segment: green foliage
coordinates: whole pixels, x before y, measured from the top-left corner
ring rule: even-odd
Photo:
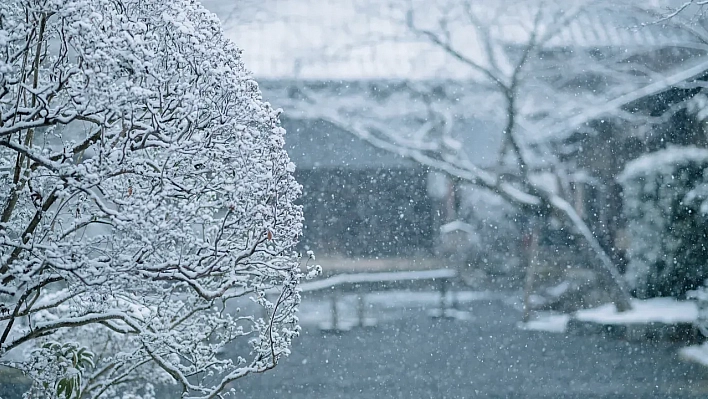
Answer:
[[[69,343],[61,344],[57,342],[48,342],[41,347],[50,352],[55,363],[62,375],[57,380],[54,389],[57,398],[72,399],[81,397],[82,376],[86,370],[94,367],[94,354],[86,348],[82,347],[75,343]],[[45,389],[49,388],[48,383],[45,383]]]

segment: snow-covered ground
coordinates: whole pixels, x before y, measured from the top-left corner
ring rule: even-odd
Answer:
[[[708,367],[708,343],[705,343],[701,345],[695,345],[682,348],[679,352],[680,357],[686,360],[695,362]]]
[[[576,312],[574,318],[581,321],[586,321],[604,324],[621,324],[650,323],[654,322],[670,324],[677,323],[691,323],[697,320],[698,315],[698,311],[696,303],[692,301],[681,301],[671,298],[651,298],[646,300],[632,299],[632,310],[625,312],[618,312],[613,304],[607,304],[596,308],[583,310]]]
[[[697,304],[692,301],[681,301],[671,298],[652,298],[644,300],[632,299],[632,310],[625,312],[618,313],[614,304],[606,304],[596,308],[581,310],[572,315],[552,313],[539,313],[534,320],[524,323],[519,323],[520,328],[530,330],[554,332],[565,332],[568,321],[572,318],[576,320],[604,324],[635,324],[658,323],[672,324],[677,323],[694,323],[698,316]],[[704,349],[708,354],[708,347]],[[708,355],[706,355],[707,362],[708,364]]]
[[[432,319],[426,311],[437,307],[435,292],[395,292],[394,300],[388,301],[385,294],[371,294],[371,301],[378,304],[367,314],[378,319],[376,328],[354,329],[345,333],[333,333],[306,327],[294,343],[291,356],[281,362],[272,372],[239,381],[233,385],[238,397],[254,399],[286,398],[291,399],[485,398],[548,399],[666,399],[705,399],[705,371],[696,364],[679,361],[673,352],[676,344],[662,341],[647,343],[614,340],[598,335],[559,335],[517,329],[523,310],[507,298],[520,297],[520,292],[507,293],[506,298],[481,292],[463,293],[471,302],[461,304],[474,318],[468,321]],[[312,309],[316,298],[304,296],[302,315]],[[354,299],[345,299],[340,309],[353,312]],[[380,314],[396,314],[397,320],[383,321]],[[424,304],[423,309],[410,304]]]
[[[544,314],[538,315],[536,319],[523,323],[518,324],[519,328],[526,330],[541,331],[560,333],[562,333],[566,331],[568,321],[570,320],[570,315],[566,314],[552,314]]]

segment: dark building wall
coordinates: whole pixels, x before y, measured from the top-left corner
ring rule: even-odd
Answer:
[[[300,169],[296,172],[297,179],[303,186],[302,201],[305,219],[305,226],[301,244],[320,253],[353,256],[407,256],[431,252],[434,242],[432,201],[426,191],[427,171],[421,168],[401,168],[373,169],[318,168]]]

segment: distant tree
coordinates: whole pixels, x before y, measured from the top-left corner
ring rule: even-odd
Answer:
[[[421,61],[428,61],[442,52],[447,63],[454,63],[469,72],[464,79],[442,76],[438,79],[396,82],[389,86],[376,85],[376,99],[391,106],[361,106],[362,102],[303,86],[288,106],[309,118],[324,120],[376,146],[445,173],[459,183],[476,185],[495,193],[520,209],[528,216],[544,223],[532,223],[537,228],[553,219],[561,220],[566,231],[579,236],[594,258],[589,265],[597,271],[620,311],[630,309],[628,291],[610,256],[573,206],[569,184],[571,176],[577,171],[572,165],[562,163],[544,144],[545,139],[582,127],[595,118],[609,113],[621,117],[627,116],[621,108],[637,96],[647,95],[638,93],[655,75],[650,71],[631,70],[626,61],[636,53],[611,52],[594,44],[576,44],[568,32],[588,17],[587,8],[591,6],[604,10],[603,2],[519,1],[439,1],[431,8],[429,2],[391,1],[386,13],[401,29],[386,40],[414,41],[424,43],[438,52],[421,52]],[[465,134],[455,122],[462,114],[492,121],[499,127],[502,144],[497,164],[483,169],[465,153]]]
[[[184,397],[219,398],[233,380],[274,367],[299,331],[296,315],[301,268],[293,251],[302,227],[301,208],[293,203],[301,191],[292,174],[294,167],[284,150],[284,130],[279,126],[278,112],[262,101],[259,88],[242,63],[239,50],[224,37],[217,18],[197,3],[189,0],[5,0],[0,3],[0,365],[20,369],[34,381],[29,397],[96,398],[149,398],[158,382],[176,384]]]

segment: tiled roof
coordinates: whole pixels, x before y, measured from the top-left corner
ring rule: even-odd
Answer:
[[[410,33],[401,23],[393,21],[391,9],[382,6],[386,1],[364,0],[205,0],[204,4],[221,18],[228,36],[243,50],[246,64],[259,79],[273,79],[290,78],[312,80],[410,79],[465,79],[471,76],[470,69],[431,44],[418,40],[412,40]],[[679,40],[691,40],[658,24],[637,29],[637,20],[632,18],[630,7],[616,7],[608,9],[603,6],[584,12],[549,43],[553,46],[625,47],[656,46]],[[511,16],[502,26],[499,36],[510,42],[523,40],[527,34],[521,27],[534,16],[533,0],[524,0],[515,8],[516,16]],[[464,23],[451,25],[453,40],[464,47],[470,57],[478,55],[479,44]],[[433,2],[443,3],[447,0],[426,0],[417,15],[426,16]],[[614,4],[625,2],[629,5],[632,0],[616,0]],[[472,6],[477,7],[484,2],[474,1]],[[568,0],[570,6],[575,0]]]

